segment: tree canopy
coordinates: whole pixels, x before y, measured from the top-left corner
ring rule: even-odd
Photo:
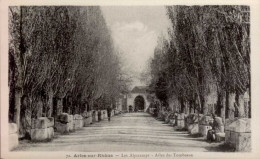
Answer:
[[[203,110],[206,95],[213,91],[217,91],[218,95],[225,99],[224,93],[235,93],[238,95],[245,93],[250,87],[250,56],[249,7],[245,6],[166,6],[167,14],[171,22],[169,30],[169,39],[161,37],[158,41],[158,45],[154,52],[154,58],[151,63],[151,69],[152,79],[151,86],[157,94],[159,100],[167,100],[160,97],[168,97],[175,96],[182,101],[198,101],[197,109]]]
[[[108,98],[113,102],[112,98],[116,98],[122,92],[126,91],[125,82],[121,77],[121,72],[119,60],[117,56],[117,51],[114,46],[110,31],[107,26],[100,7],[95,6],[83,7],[61,6],[22,6],[20,7],[9,7],[9,75],[10,97],[10,117],[13,118],[15,96],[19,91],[27,100],[27,109],[32,108],[32,117],[36,117],[38,106],[37,102],[41,101],[44,106],[43,112],[47,116],[53,116],[53,106],[56,99],[70,98],[69,110],[73,113],[78,113],[85,104],[89,105],[92,109],[99,109],[94,107],[95,103],[103,107],[102,99]]]

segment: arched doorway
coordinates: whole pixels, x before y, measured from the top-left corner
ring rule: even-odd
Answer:
[[[135,99],[134,102],[135,108],[134,106],[135,110],[136,111],[144,111],[145,105],[145,101],[143,97],[139,95],[139,97],[138,95]]]

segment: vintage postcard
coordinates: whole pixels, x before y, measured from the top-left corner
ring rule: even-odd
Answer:
[[[252,0],[244,1],[195,1],[112,1],[85,1],[81,0],[69,1],[21,1],[1,1],[1,132],[1,159],[25,158],[45,158],[82,159],[93,158],[106,159],[110,158],[139,159],[165,159],[180,158],[184,159],[201,158],[259,158],[259,110],[258,97],[260,80],[259,75],[260,2]]]

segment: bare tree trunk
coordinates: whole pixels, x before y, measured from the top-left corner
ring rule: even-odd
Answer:
[[[52,87],[49,91],[48,96],[48,106],[47,117],[51,117],[53,113],[53,94],[54,96],[53,92]]]
[[[32,108],[30,104],[28,103],[26,104],[25,117],[24,116],[25,120],[24,122],[26,122],[25,127],[26,133],[29,134],[30,134],[30,130],[32,126]],[[28,101],[30,99],[27,99],[27,103]]]
[[[223,99],[223,90],[219,89],[221,90],[218,90],[217,97],[217,103],[215,112],[217,116],[221,116],[221,111]]]
[[[9,122],[15,122],[14,114],[15,112],[15,73],[16,69],[15,66],[16,64],[15,63],[14,52],[11,48],[9,51],[9,86],[10,90],[9,95]]]
[[[189,113],[191,113],[195,110],[192,109],[194,109],[193,100],[190,100],[189,103]]]
[[[40,96],[39,99],[38,99],[36,108],[37,110],[36,109],[37,113],[37,118],[40,117],[42,117],[43,113],[43,102]],[[44,114],[45,116],[45,113]]]
[[[202,110],[204,115],[207,115],[208,113],[208,101],[207,96],[203,96],[203,105],[202,103],[203,107]]]
[[[57,115],[60,115],[63,111],[63,98],[57,98]]]
[[[239,112],[238,117],[245,117],[245,113],[244,102],[244,95],[242,94],[243,95],[239,95],[238,100],[238,104]]]
[[[23,55],[25,51],[24,49],[22,33],[22,7],[20,7],[20,24],[19,28],[20,36],[20,42],[19,49],[20,49],[15,58],[16,59],[15,62],[17,66],[17,69],[14,71],[17,71],[18,75],[17,80],[15,82],[15,107],[14,120],[17,125],[18,130],[19,132],[20,124],[21,106],[22,91],[23,93],[22,88],[22,82],[23,60]]]
[[[72,107],[72,98],[70,96],[67,104],[68,109],[67,107],[68,111],[67,109],[68,114],[72,114],[72,109],[71,111]]]
[[[228,114],[229,118],[230,119],[234,119],[235,115],[235,109],[234,105],[235,101],[235,94],[233,93],[229,93],[229,98],[228,96],[229,100],[228,98],[229,105],[228,103],[229,109],[229,114],[228,112],[229,116]]]
[[[183,97],[181,97],[180,100],[180,113],[184,113],[185,106],[184,103]]]
[[[251,116],[248,114],[250,114],[249,109],[250,111],[250,104],[249,100],[250,102],[249,90],[247,90],[244,95],[244,104],[245,110],[244,114],[245,112],[245,117],[248,118]]]
[[[225,119],[225,115],[226,105],[226,93],[224,90],[223,93],[221,96],[221,110],[220,108],[221,112],[220,110],[220,115],[224,123]]]
[[[196,110],[200,110],[198,112],[199,115],[201,112],[202,106],[201,99],[199,95],[199,93],[197,97],[198,101],[198,109]]]
[[[184,102],[185,106],[185,112],[183,113],[188,114],[189,112],[189,102],[187,101]]]
[[[15,123],[17,124],[17,128],[19,131],[20,123],[20,118],[21,104],[22,93],[21,90],[16,89],[15,94],[15,111],[14,115]]]
[[[198,99],[199,97],[199,105],[200,109],[199,110],[200,112],[198,113],[203,114],[204,106],[204,97],[200,95],[199,95]]]
[[[226,92],[226,96],[225,99],[226,97],[225,103],[226,101],[225,114],[225,119],[228,118],[229,118],[230,105],[229,104],[229,94],[230,94],[227,90]]]

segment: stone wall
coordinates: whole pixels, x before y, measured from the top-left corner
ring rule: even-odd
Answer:
[[[9,145],[9,150],[11,150],[17,147],[19,142],[18,141],[18,133],[17,124],[13,123],[9,123],[9,128],[8,139],[9,143],[8,147]]]

